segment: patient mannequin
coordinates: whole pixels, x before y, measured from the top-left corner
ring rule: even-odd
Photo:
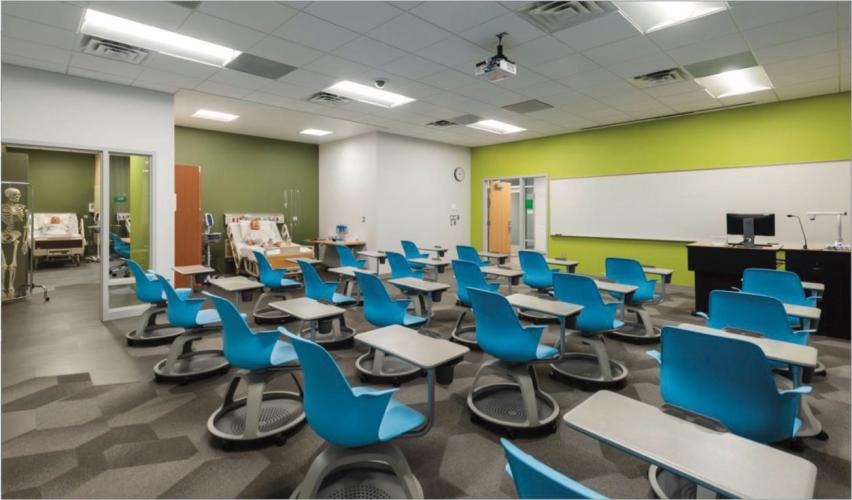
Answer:
[[[62,218],[58,215],[52,215],[47,223],[41,227],[41,231],[46,234],[54,235],[59,234],[70,234],[70,230],[63,222]]]
[[[261,222],[259,218],[253,218],[250,222],[248,233],[245,235],[244,240],[246,244],[253,246],[260,246],[265,248],[276,247],[283,247],[288,245],[283,241],[277,241],[268,237],[269,235],[262,231]]]

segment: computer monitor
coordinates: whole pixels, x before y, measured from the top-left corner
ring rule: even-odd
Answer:
[[[766,236],[775,236],[775,216],[771,213],[755,214],[727,213],[727,234],[738,235],[743,235],[743,240],[740,244],[747,246],[754,246],[755,235]]]

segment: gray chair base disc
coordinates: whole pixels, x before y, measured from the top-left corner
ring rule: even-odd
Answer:
[[[128,346],[132,346],[155,345],[170,342],[185,332],[185,329],[165,324],[147,328],[141,334],[137,334],[137,330],[132,330],[126,334],[126,341]]]
[[[625,384],[628,373],[627,368],[618,361],[610,360],[611,380],[606,380],[602,377],[600,366],[596,355],[585,353],[570,353],[563,356],[561,360],[550,365],[556,376],[572,382],[576,381],[585,386],[617,386]]]
[[[458,331],[451,335],[451,340],[472,349],[479,349],[476,334],[475,326],[469,326],[458,329]]]
[[[253,313],[254,322],[259,324],[270,323],[282,323],[295,320],[296,319],[284,312],[271,307],[265,307]]]
[[[646,335],[644,326],[640,323],[628,323],[616,330],[607,331],[605,335],[611,338],[635,344],[647,344],[660,342],[661,330],[655,326],[652,335]]]
[[[399,480],[390,470],[361,466],[353,468],[346,468],[327,477],[317,493],[317,498],[324,499],[393,499],[406,498],[406,493]]]
[[[555,432],[558,414],[558,406],[552,397],[540,390],[536,391],[537,408],[540,419],[539,424],[534,426],[528,424],[520,390],[518,384],[506,383],[498,383],[479,387],[469,396],[468,405],[475,416],[489,424],[509,429],[524,430],[547,429]]]
[[[352,348],[354,345],[354,337],[356,330],[350,327],[341,328],[340,335],[334,336],[333,331],[325,334],[318,331],[314,339],[313,340],[309,331],[304,331],[301,336],[306,339],[312,340],[323,347],[327,350],[335,350]]]
[[[219,409],[210,419],[208,423],[208,429],[214,436],[227,441],[249,441],[262,439],[289,431],[302,423],[305,419],[303,403],[300,395],[294,392],[280,391],[264,392],[260,413],[259,432],[255,437],[244,437],[246,412],[246,398],[236,400],[228,407]]]
[[[204,350],[200,351],[193,351],[183,355],[177,359],[173,368],[170,372],[165,369],[167,359],[164,359],[157,363],[154,368],[155,377],[157,381],[176,381],[185,382],[190,380],[207,376],[222,374],[226,373],[229,369],[230,365],[221,350]]]
[[[518,317],[523,320],[539,325],[550,324],[558,325],[559,323],[558,319],[550,315],[546,315],[544,314],[531,311],[519,310],[518,313]]]
[[[389,355],[385,355],[381,372],[377,374],[373,372],[373,368],[374,358],[373,353],[367,353],[356,359],[356,367],[362,379],[366,381],[384,382],[396,384],[419,377],[422,373],[420,368],[394,356]]]
[[[661,469],[654,465],[650,465],[648,472],[648,478],[653,492],[656,498],[665,499],[694,499],[698,497],[697,492],[698,488],[697,484],[666,470]]]

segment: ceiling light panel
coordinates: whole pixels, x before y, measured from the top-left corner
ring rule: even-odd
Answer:
[[[239,118],[239,115],[228,113],[222,112],[203,109],[199,109],[191,116],[198,118],[217,121],[224,122],[230,122]]]
[[[242,53],[233,49],[126,19],[91,9],[87,9],[80,31],[83,34],[157,51],[163,54],[220,67],[224,66]]]
[[[301,131],[300,130],[300,134],[320,137],[332,134],[332,132],[330,131],[319,129],[308,128]]]
[[[693,20],[728,9],[726,2],[690,1],[667,1],[631,2],[623,1],[616,3],[621,14],[640,31],[646,34]]]
[[[734,70],[695,79],[695,82],[702,86],[710,95],[716,98],[723,98],[766,90],[774,88],[767,74],[761,66],[755,66],[753,67]]]
[[[415,101],[415,99],[399,94],[356,83],[348,80],[344,80],[333,85],[324,91],[361,102],[386,108],[390,108],[406,104]]]
[[[513,125],[495,120],[488,119],[465,125],[468,127],[492,133],[503,135],[525,131],[526,129]]]

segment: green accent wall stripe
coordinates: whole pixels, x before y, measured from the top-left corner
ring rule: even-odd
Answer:
[[[474,148],[471,157],[471,243],[481,248],[483,244],[483,181],[488,178],[511,177],[547,174],[549,179],[592,176],[838,160],[850,159],[850,93],[835,94],[693,115],[629,125]],[[645,263],[674,269],[673,283],[692,286],[694,280],[686,265],[686,252],[683,244],[663,241],[567,237],[549,237],[549,253],[553,256],[565,255],[580,262],[579,273],[603,274],[605,256],[635,257]],[[583,217],[594,216],[589,214],[577,214]]]

